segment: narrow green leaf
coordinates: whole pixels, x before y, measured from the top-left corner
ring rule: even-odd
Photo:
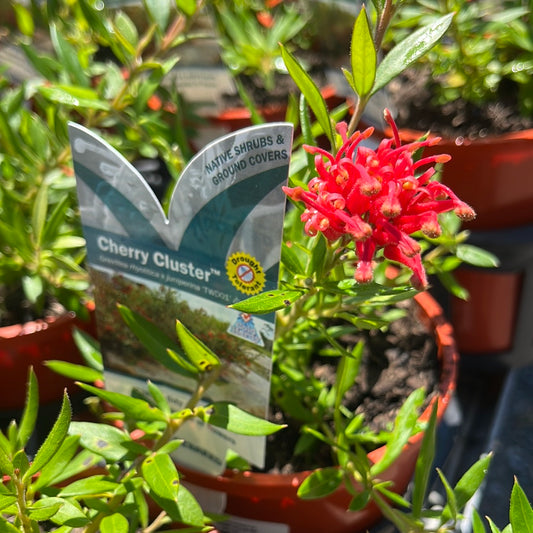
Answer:
[[[298,290],[274,290],[272,291],[264,292],[237,303],[231,304],[229,307],[245,313],[258,314],[265,314],[289,307],[293,303],[299,299],[303,294],[303,292]]]
[[[479,514],[476,509],[472,509],[472,529],[473,533],[486,533],[486,530],[482,520]]]
[[[84,383],[79,383],[80,387],[110,403],[124,413],[126,416],[138,421],[166,421],[165,415],[158,409],[152,406],[146,401],[111,391],[104,390]]]
[[[180,486],[179,479],[179,474],[173,461],[169,455],[162,453],[157,453],[151,455],[144,460],[142,464],[142,475],[149,487],[151,491],[161,498],[177,501],[178,495],[178,490]]]
[[[491,268],[498,267],[500,263],[499,259],[493,254],[476,246],[468,244],[458,244],[456,250],[456,254],[458,258],[471,265],[480,267]]]
[[[511,494],[510,507],[509,514],[512,531],[518,533],[533,533],[533,510],[527,497],[519,483],[517,478],[515,476],[513,488]]]
[[[45,440],[37,452],[33,462],[30,467],[23,476],[23,480],[26,481],[34,474],[40,471],[50,460],[60,447],[67,435],[72,413],[69,399],[65,390],[60,412],[57,419]]]
[[[93,476],[87,477],[74,481],[65,487],[59,492],[58,496],[62,498],[80,498],[88,496],[107,495],[112,495],[120,486],[120,484],[108,479],[103,475],[98,474]]]
[[[364,5],[363,6],[355,22],[352,35],[351,46],[351,63],[353,83],[360,98],[366,97],[371,92],[376,74],[377,57]]]
[[[487,521],[488,521],[491,533],[502,533],[501,531],[496,525],[490,517],[487,517]]]
[[[332,125],[327,107],[324,99],[318,88],[311,78],[297,60],[284,46],[280,44],[282,57],[286,67],[293,80],[296,84],[304,96],[307,102],[324,131],[330,142],[331,146],[335,146],[335,139]]]
[[[56,53],[61,63],[64,72],[68,74],[75,85],[80,87],[89,87],[90,82],[89,78],[85,73],[80,63],[76,50],[58,31],[56,24],[50,24],[50,37]]]
[[[41,240],[45,223],[46,222],[48,206],[48,189],[44,182],[39,189],[35,198],[32,211],[32,231],[36,246],[39,247]]]
[[[71,379],[88,383],[93,383],[103,378],[103,373],[83,365],[80,365],[59,360],[49,360],[44,362],[46,366],[56,373]]]
[[[136,27],[132,20],[128,17],[124,11],[118,11],[113,24],[115,35],[122,46],[131,56],[134,56],[138,45],[139,35]]]
[[[387,443],[385,453],[381,459],[371,467],[371,474],[375,476],[381,473],[389,467],[397,458],[400,454],[403,448],[413,433],[419,415],[418,410],[424,400],[425,395],[424,390],[420,388],[411,393],[400,409],[396,418],[393,431]]]
[[[52,85],[48,86],[41,86],[37,89],[44,97],[52,102],[65,105],[69,107],[89,109],[95,110],[110,111],[110,104],[106,101],[102,100],[94,90],[75,86],[59,85]]]
[[[492,454],[488,454],[480,459],[467,470],[459,480],[454,488],[454,492],[457,510],[461,510],[474,494],[481,484],[488,470],[492,456]],[[447,505],[442,512],[443,519],[447,519],[451,518],[451,513],[449,508]]]
[[[435,454],[436,444],[436,438],[437,416],[438,402],[435,400],[429,421],[425,431],[415,469],[412,499],[412,510],[413,518],[418,519],[420,518],[426,494],[427,487],[431,471],[432,471]]]
[[[98,371],[103,372],[104,369],[103,360],[98,341],[85,332],[77,328],[74,328],[72,335],[76,345],[88,366]]]
[[[300,498],[304,499],[314,499],[324,497],[332,493],[341,485],[343,477],[343,473],[341,469],[334,467],[330,467],[328,468],[318,469],[312,472],[302,483],[298,489],[297,493]]]
[[[27,512],[30,519],[41,522],[51,519],[57,512],[61,508],[62,504],[62,500],[59,498],[47,498],[38,500],[35,504],[28,508],[27,507]]]
[[[220,365],[220,361],[214,352],[210,349],[200,340],[191,333],[181,321],[176,320],[176,331],[182,347],[191,363],[201,372],[207,372]]]
[[[155,494],[151,493],[153,499],[169,516],[173,520],[187,525],[201,527],[205,525],[205,521],[204,514],[201,507],[191,492],[181,484],[178,493],[178,501],[161,498]]]
[[[157,387],[153,382],[149,381],[147,383],[148,390],[150,394],[154,400],[157,406],[161,411],[167,415],[170,415],[171,411],[167,400],[165,396],[162,392],[159,387]]]
[[[128,533],[129,529],[129,525],[128,521],[124,516],[119,513],[114,513],[103,518],[100,524],[100,533]]]
[[[352,357],[345,356],[341,358],[337,371],[337,377],[335,385],[336,393],[335,406],[337,410],[341,404],[345,394],[353,385],[359,371],[360,362],[364,347],[364,343],[362,341],[357,344],[352,352]]]
[[[234,433],[251,436],[262,436],[274,433],[285,427],[284,425],[278,425],[255,416],[239,408],[233,404],[226,402],[216,402],[210,406],[206,415],[204,421],[214,426],[223,428]]]
[[[1,517],[0,518],[0,533],[20,533],[20,529],[19,528],[15,526],[7,520]]]
[[[457,501],[456,495],[454,491],[451,487],[448,481],[441,470],[437,469],[438,474],[445,489],[446,494],[447,498],[447,503],[445,509],[447,510],[446,517],[448,520],[448,516],[455,524],[458,514],[460,508]]]
[[[17,22],[17,26],[20,32],[25,36],[32,37],[34,33],[34,25],[33,18],[30,11],[25,7],[21,4],[17,2],[13,2],[11,6],[15,13]]]
[[[410,65],[432,48],[444,34],[450,25],[453,17],[455,13],[451,13],[441,17],[427,26],[416,31],[399,43],[387,54],[379,65],[377,69],[375,81],[372,90],[372,95],[386,85],[394,78]]]
[[[363,490],[352,499],[349,505],[349,510],[354,512],[362,510],[366,507],[370,500],[370,490]]]
[[[172,353],[178,354],[185,360],[187,360],[179,345],[165,334],[153,323],[134,311],[122,305],[117,305],[118,309],[124,321],[154,358],[170,370],[186,377],[196,377],[195,373],[187,370],[170,355],[168,350],[170,349]]]
[[[34,430],[37,419],[39,406],[39,392],[37,380],[32,367],[30,367],[28,375],[28,382],[27,386],[26,399],[22,416],[20,421],[16,446],[18,448],[25,448]]]

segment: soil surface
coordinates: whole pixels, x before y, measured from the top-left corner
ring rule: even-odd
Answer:
[[[437,83],[432,79],[429,70],[424,71],[411,69],[406,71],[391,82],[387,87],[391,108],[397,112],[396,120],[399,127],[423,131],[430,131],[435,134],[453,138],[461,136],[471,139],[509,132],[533,128],[533,119],[519,116],[517,100],[517,88],[511,82],[501,83],[499,92],[494,101],[483,107],[477,106],[459,99],[440,107],[436,106],[432,101],[431,85]]]
[[[409,313],[406,317],[394,322],[386,333],[375,331],[363,333],[367,346],[364,353],[359,374],[352,388],[347,395],[346,407],[358,414],[363,413],[365,417],[365,424],[374,432],[390,429],[399,410],[411,392],[423,386],[427,392],[426,406],[437,391],[440,370],[435,343],[422,324],[418,322],[414,313]],[[317,448],[312,455],[313,464],[309,464],[309,458],[291,457],[294,446],[300,435],[300,426],[295,421],[286,419],[280,411],[274,411],[269,418],[278,423],[286,423],[288,427],[267,438],[266,471],[270,473],[290,473],[333,464],[329,449],[325,448]],[[331,357],[318,358],[312,370],[315,376],[329,383],[333,382],[336,370]],[[361,337],[344,339],[348,346],[354,345]]]

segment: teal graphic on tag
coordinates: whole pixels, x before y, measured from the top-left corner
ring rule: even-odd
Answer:
[[[106,368],[106,387],[128,393],[134,388],[145,390],[147,378],[158,383],[165,390],[172,406],[178,409],[186,403],[194,383],[187,377],[170,372],[146,352],[118,314],[116,304],[121,303],[151,320],[171,338],[176,339],[175,320],[179,319],[223,361],[221,379],[207,391],[206,401],[232,401],[253,414],[265,416],[268,405],[271,353],[274,336],[274,314],[252,318],[230,309],[228,305],[264,291],[277,288],[285,199],[281,188],[287,181],[293,129],[289,123],[273,123],[247,128],[225,136],[207,145],[186,166],[174,188],[166,212],[142,175],[118,152],[89,130],[71,122],[69,130],[83,230],[86,239],[88,263],[94,285],[99,338]],[[185,437],[192,445],[183,449],[181,459],[193,466],[212,472],[222,471],[226,450],[229,446],[257,466],[264,464],[264,438],[240,437],[196,424]]]

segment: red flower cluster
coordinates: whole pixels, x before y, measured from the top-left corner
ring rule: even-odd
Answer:
[[[421,148],[437,144],[441,139],[433,138],[402,145],[396,125],[389,111],[385,109],[385,117],[393,132],[392,138],[383,139],[376,150],[359,144],[373,134],[373,127],[347,137],[347,123],[339,123],[336,129],[344,141],[336,156],[318,147],[304,146],[306,151],[315,155],[315,165],[318,176],[309,181],[308,189],[284,187],[285,193],[295,201],[302,201],[307,206],[301,217],[308,235],[313,236],[321,231],[329,241],[335,241],[343,236],[349,236],[355,243],[355,249],[358,259],[354,278],[362,284],[373,280],[373,260],[377,251],[382,249],[386,258],[403,264],[413,271],[411,280],[414,286],[421,289],[427,287],[427,278],[421,259],[419,243],[409,235],[419,231],[431,237],[437,237],[441,232],[437,214],[453,210],[462,219],[469,220],[475,217],[475,213],[471,207],[462,201],[445,185],[436,181],[430,181],[435,172],[433,165],[421,172],[422,167],[450,161],[450,156],[445,154],[427,157],[414,161],[413,153]]]

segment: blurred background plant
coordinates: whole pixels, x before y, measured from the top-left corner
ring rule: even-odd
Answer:
[[[0,203],[0,305],[2,325],[43,317],[46,307],[55,300],[68,309],[82,312],[89,282],[83,268],[84,255],[66,125],[70,119],[96,131],[133,162],[157,161],[164,184],[156,192],[163,202],[169,185],[176,179],[193,152],[189,142],[195,119],[194,111],[184,104],[175,86],[164,80],[179,60],[178,47],[196,36],[190,29],[202,3],[189,0],[158,2],[144,1],[140,7],[146,26],[140,31],[125,12],[90,0],[46,2],[33,0],[29,3],[12,2],[17,27],[9,37],[23,52],[30,67],[24,80],[14,81],[7,66],[0,81],[0,162],[1,168]]]
[[[390,27],[386,37],[388,45],[395,44],[410,33],[447,13],[455,13],[449,30],[442,40],[418,61],[415,68],[425,72],[434,104],[441,105],[461,99],[480,107],[499,100],[512,101],[524,116],[531,117],[533,113],[533,94],[531,76],[533,68],[533,32],[531,24],[531,2],[520,0],[506,0],[499,2],[488,0],[471,1],[467,0],[406,0]]]

